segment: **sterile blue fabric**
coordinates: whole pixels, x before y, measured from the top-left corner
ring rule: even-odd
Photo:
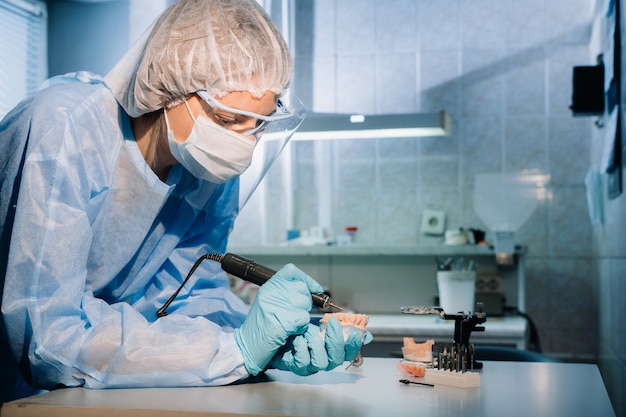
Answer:
[[[116,387],[222,385],[249,376],[233,332],[246,318],[247,306],[231,292],[227,277],[217,263],[204,262],[169,310],[170,315],[156,320],[155,312],[180,284],[195,261],[206,252],[223,253],[238,210],[238,179],[219,185],[197,179],[179,166],[173,167],[167,182],[162,182],[147,165],[133,137],[129,119],[101,78],[85,72],[53,78],[41,92],[18,105],[0,124],[0,270],[4,283],[2,312],[6,335],[0,335],[0,354],[7,354],[6,336],[16,361],[36,387],[49,389],[59,386]]]
[[[260,287],[247,317],[241,327],[235,330],[236,341],[243,354],[246,368],[252,375],[256,375],[265,369],[279,349],[286,343],[290,336],[304,334],[310,322],[309,312],[312,306],[311,293],[323,293],[323,287],[302,271],[292,264],[287,264],[274,274],[264,285]]]

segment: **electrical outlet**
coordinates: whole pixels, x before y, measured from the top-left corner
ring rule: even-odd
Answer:
[[[428,235],[435,235],[433,236],[443,235],[445,228],[446,219],[445,212],[441,211],[427,209],[423,212],[422,216],[421,227],[421,233]]]
[[[476,279],[476,292],[487,293],[502,293],[502,281],[501,277],[497,276],[484,276],[478,275]]]

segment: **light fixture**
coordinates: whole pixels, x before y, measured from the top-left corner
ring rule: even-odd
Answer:
[[[451,128],[451,119],[445,111],[430,113],[399,114],[377,115],[362,115],[309,113],[299,128],[294,134],[291,140],[302,140],[355,139],[382,138],[400,138],[446,136],[450,134]]]

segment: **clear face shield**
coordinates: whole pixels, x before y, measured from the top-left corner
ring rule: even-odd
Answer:
[[[290,117],[284,118],[267,123],[261,133],[260,141],[258,140],[250,167],[240,176],[240,198],[239,203],[240,209],[243,208],[269,169],[276,160],[306,116],[306,112],[303,105],[295,95],[288,94],[280,99],[283,109],[290,114]]]
[[[275,113],[268,115],[261,115],[229,107],[221,103],[205,91],[201,90],[195,93],[212,107],[216,107],[231,113],[256,118],[257,122],[256,126],[241,132],[244,136],[254,136],[257,141],[250,166],[246,170],[240,177],[239,207],[243,208],[269,169],[286,145],[293,134],[304,120],[306,113],[303,105],[295,95],[288,93],[278,101]]]

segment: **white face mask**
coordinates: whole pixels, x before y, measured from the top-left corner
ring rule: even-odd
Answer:
[[[186,169],[197,178],[220,184],[240,175],[250,166],[256,142],[240,134],[222,127],[203,116],[194,117],[195,122],[191,132],[183,143],[176,141],[167,121],[167,114],[165,114],[168,134],[169,147],[175,159]],[[189,113],[191,112],[186,102]]]

